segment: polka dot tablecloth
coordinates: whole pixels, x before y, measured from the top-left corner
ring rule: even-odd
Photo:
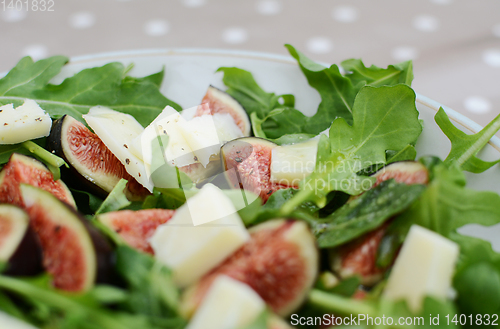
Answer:
[[[287,54],[283,44],[290,43],[316,60],[335,64],[347,58],[362,58],[367,65],[383,66],[410,59],[414,60],[415,81],[413,85],[416,91],[449,106],[484,125],[500,113],[500,2],[496,0],[381,0],[377,1],[367,0],[337,1],[329,0],[87,0],[20,1],[0,0],[0,41],[2,46],[0,72],[8,70],[25,54],[37,59],[56,54],[72,56],[120,50],[183,47],[238,49]],[[23,4],[23,10],[8,9],[11,3]],[[41,11],[42,2],[50,10]],[[26,10],[26,4],[32,6]]]

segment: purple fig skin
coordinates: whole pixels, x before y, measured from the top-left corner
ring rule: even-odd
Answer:
[[[114,270],[115,260],[115,255],[113,247],[108,238],[104,236],[101,232],[76,210],[64,203],[62,203],[63,206],[68,208],[84,225],[90,236],[96,254],[97,270],[95,283],[113,283],[115,274]]]
[[[0,246],[0,252],[2,255],[2,260],[7,264],[2,274],[13,276],[31,276],[39,274],[43,271],[41,246],[34,230],[30,227],[28,214],[19,207],[14,205],[4,203],[0,205],[0,233],[2,234]]]
[[[16,250],[9,259],[6,271],[2,274],[13,276],[32,276],[40,274],[44,271],[42,263],[42,250],[38,238],[32,228],[28,226],[25,234],[18,246]]]
[[[108,195],[109,191],[106,191],[86,178],[71,165],[67,157],[66,157],[62,143],[62,134],[64,121],[72,118],[64,114],[64,116],[57,120],[53,123],[49,137],[47,139],[46,145],[47,149],[65,160],[70,165],[69,169],[62,165],[61,170],[61,177],[65,183],[74,188],[88,191],[104,199]]]

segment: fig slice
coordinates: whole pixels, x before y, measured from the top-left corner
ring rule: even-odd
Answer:
[[[280,316],[288,316],[302,304],[314,282],[318,272],[318,251],[316,247],[315,240],[307,225],[303,222],[290,220],[276,219],[257,225],[249,230],[251,239],[232,255],[184,292],[181,304],[181,311],[187,316],[191,316],[203,299],[208,290],[216,278],[220,275],[225,275],[242,282],[254,289],[273,311]]]
[[[111,273],[112,263],[112,249],[110,244],[104,236],[74,209],[59,200],[48,192],[27,184],[21,184],[20,188],[27,212],[30,218],[30,225],[38,236],[43,252],[43,264],[47,272],[53,276],[53,283],[55,287],[66,291],[79,292],[88,291],[97,282],[107,282]]]
[[[62,170],[63,177],[68,184],[76,188],[84,188],[104,198],[111,191],[121,178],[128,179],[127,190],[127,196],[132,200],[140,200],[150,193],[132,177],[126,171],[124,166],[106,146],[96,134],[92,132],[79,121],[68,115],[65,115],[53,123],[53,127],[47,141],[47,145],[48,149],[64,159],[70,166],[70,170]]]
[[[250,136],[251,126],[249,118],[247,113],[241,104],[235,99],[227,93],[211,85],[207,88],[207,91],[202,100],[201,104],[208,103],[208,107],[199,106],[194,115],[195,117],[210,114],[218,113],[222,114],[226,113],[230,114],[241,131],[244,136]]]
[[[13,204],[22,207],[24,206],[23,201],[19,187],[21,183],[28,184],[42,189],[49,192],[72,207],[76,208],[76,204],[71,193],[62,180],[55,181],[51,172],[39,161],[33,158],[15,153],[10,156],[9,162],[5,165],[0,173],[0,202]]]
[[[395,181],[399,183],[412,184],[422,184],[426,185],[429,181],[429,173],[426,167],[421,163],[417,161],[398,161],[400,162],[395,162],[388,165],[375,172],[372,176],[376,178],[376,183],[372,186],[375,187],[383,181],[391,179],[395,179]]]
[[[158,226],[165,223],[175,214],[175,210],[161,209],[145,209],[136,211],[128,210],[123,210],[105,213],[98,216],[98,220],[115,231],[132,247],[150,254],[155,254],[150,244],[149,240]]]
[[[7,268],[3,273],[9,275],[24,276],[40,274],[43,270],[42,263],[42,254],[37,237],[29,225],[29,218],[26,212],[16,206],[8,204],[0,204],[0,262],[7,262]]]
[[[360,276],[362,285],[369,286],[373,285],[382,279],[385,269],[378,268],[376,265],[376,257],[378,248],[388,226],[387,223],[382,226],[340,247],[334,251],[331,264],[332,270],[337,273],[342,280],[356,275]]]
[[[280,189],[291,187],[283,185],[270,182],[272,150],[278,145],[263,138],[251,137],[245,137],[239,138],[224,144],[221,149],[221,157],[225,170],[224,174],[231,187],[236,189],[241,188],[254,193],[260,196],[264,204],[267,201],[271,194]]]

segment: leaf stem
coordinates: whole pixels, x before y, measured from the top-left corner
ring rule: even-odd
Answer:
[[[456,161],[460,167],[482,149],[496,133],[500,128],[500,113],[480,132],[484,132],[483,136],[480,137],[474,144],[469,147],[467,151],[462,154]]]
[[[287,216],[289,215],[298,207],[304,202],[308,201],[314,193],[314,191],[312,190],[301,190],[296,194],[289,200],[283,205],[280,211],[282,215]]]
[[[68,164],[61,158],[53,154],[37,144],[31,141],[26,141],[21,143],[22,147],[23,147],[46,163],[47,166],[53,176],[54,180],[58,180],[60,177],[60,172],[59,168],[64,165],[69,168]]]
[[[68,168],[69,168],[68,164],[61,158],[53,154],[37,144],[31,141],[26,141],[22,143],[22,146],[48,164],[58,168],[64,165]]]
[[[309,301],[316,306],[320,307],[333,313],[336,313],[344,315],[357,314],[366,314],[370,316],[376,316],[377,314],[376,308],[372,306],[365,302],[356,300],[349,298],[344,297],[334,294],[315,289],[313,289],[309,295]]]
[[[44,289],[39,288],[35,286],[17,279],[15,279],[0,275],[0,287],[41,302],[66,313],[86,311],[89,315],[89,319],[92,319],[94,323],[99,324],[102,328],[129,329],[129,327],[124,325],[107,314],[84,306],[60,294]]]

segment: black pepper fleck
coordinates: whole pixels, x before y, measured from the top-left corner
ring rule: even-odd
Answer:
[[[241,158],[237,157],[235,159],[236,162],[241,163],[243,160]]]
[[[125,161],[128,166],[130,163],[130,159],[126,158]]]
[[[123,145],[123,146],[128,149],[128,145],[126,144]]]

